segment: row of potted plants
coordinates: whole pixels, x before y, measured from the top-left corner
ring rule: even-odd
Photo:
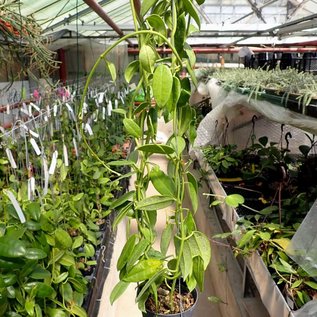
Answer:
[[[76,117],[76,100],[57,101],[49,110],[40,104],[36,105],[43,109],[37,116],[5,133],[1,139],[0,173],[1,189],[0,211],[1,215],[0,252],[0,316],[86,316],[87,296],[99,257],[101,244],[104,235],[110,203],[123,184],[119,181],[120,167],[112,171],[87,150],[87,145],[106,160],[122,157],[124,152],[119,144],[123,145],[124,137],[123,127],[118,114],[105,115],[102,109],[107,106],[106,100],[99,103],[95,97],[87,98],[86,115],[90,125],[83,128],[81,133]],[[114,101],[115,95],[108,94],[108,99]]]
[[[235,145],[211,145],[202,149],[204,159],[216,174],[225,192],[231,195],[226,198],[215,195],[212,205],[217,205],[224,202],[235,208],[238,214],[234,222],[239,224],[238,230],[231,225],[231,232],[220,235],[223,239],[233,235],[237,242],[233,249],[235,253],[248,257],[254,252],[258,252],[290,306],[290,310],[296,310],[316,297],[317,287],[315,280],[296,263],[291,259],[288,248],[291,239],[294,235],[298,227],[317,198],[316,185],[317,162],[314,150],[316,143],[315,138],[307,135],[310,141],[310,145],[300,145],[298,153],[294,154],[286,148],[281,148],[280,144],[269,142],[268,137],[261,137],[257,141],[253,140],[252,145],[239,151]]]

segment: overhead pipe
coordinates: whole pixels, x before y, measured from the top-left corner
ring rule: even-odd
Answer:
[[[107,14],[101,6],[94,0],[84,0],[85,3],[95,12],[117,33],[120,37],[123,37],[124,35],[123,31],[120,28]],[[127,42],[131,45],[132,45],[132,42],[128,39],[126,39]]]
[[[311,52],[317,52],[317,47],[284,47],[250,47],[251,50],[256,53],[257,52],[292,52],[296,53],[296,52],[300,53]],[[200,54],[225,53],[238,53],[241,48],[239,47],[232,48],[228,48],[210,47],[211,48],[203,47],[193,47],[193,51],[196,53]],[[159,48],[161,49],[157,49],[157,52],[161,54],[171,54],[171,49],[167,48]],[[132,55],[136,55],[140,53],[138,48],[128,48],[128,54]]]

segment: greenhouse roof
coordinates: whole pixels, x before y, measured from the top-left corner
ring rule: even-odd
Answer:
[[[204,4],[196,7],[201,19],[202,24],[201,31],[194,34],[190,40],[191,44],[227,45],[272,44],[285,44],[317,41],[317,0],[205,0]],[[133,23],[129,0],[103,0],[99,1],[89,0],[55,0],[51,1],[45,0],[22,0],[20,4],[21,13],[26,16],[32,16],[41,26],[45,34],[55,33],[62,30],[75,31],[63,33],[63,37],[71,36],[75,33],[85,37],[114,38],[120,36],[109,25],[88,6],[88,2],[98,2],[104,11],[124,34],[133,31]],[[16,4],[20,1],[11,1]]]

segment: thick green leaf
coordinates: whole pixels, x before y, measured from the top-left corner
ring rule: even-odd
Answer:
[[[52,298],[56,295],[54,288],[49,285],[48,284],[39,282],[39,283],[36,284],[34,292],[36,297],[41,298],[53,297]]]
[[[38,248],[27,248],[26,251],[25,258],[31,260],[38,260],[43,259],[47,257],[47,253],[43,250]]]
[[[193,274],[197,282],[199,288],[201,292],[203,291],[204,287],[204,263],[203,259],[199,256],[197,256],[193,258]]]
[[[115,286],[112,291],[110,295],[110,301],[111,305],[113,304],[115,300],[116,300],[122,295],[129,285],[129,283],[123,281],[119,281]]]
[[[140,50],[139,56],[139,60],[141,65],[143,69],[149,73],[152,73],[154,68],[154,65],[156,61],[157,55],[156,51],[150,46],[148,45],[143,45]]]
[[[9,239],[5,237],[1,237],[0,240],[0,255],[1,257],[10,258],[18,258],[22,257],[26,255],[26,251],[25,244],[23,241],[15,239]]]
[[[61,247],[65,249],[73,247],[72,246],[72,239],[67,231],[64,230],[60,228],[57,228],[55,231],[55,239],[59,244]]]
[[[150,179],[154,187],[161,195],[165,196],[169,196],[173,197],[175,195],[175,191],[176,191],[175,185],[171,177],[167,175],[157,166],[155,166],[151,171],[149,175],[150,175]]]
[[[166,106],[169,112],[175,111],[174,110],[180,97],[181,91],[181,86],[180,81],[177,77],[173,77],[173,85],[172,92]]]
[[[119,160],[115,161],[112,161],[107,164],[110,166],[130,166],[135,165],[135,162],[127,160]]]
[[[166,256],[167,251],[171,241],[173,237],[173,224],[170,223],[166,225],[162,233],[160,243],[160,249],[163,256]]]
[[[39,203],[35,202],[32,202],[27,205],[25,210],[26,214],[30,215],[30,218],[33,220],[38,221],[40,220],[41,212],[41,207]]]
[[[117,264],[117,269],[118,271],[122,270],[125,265],[126,265],[129,258],[132,253],[136,242],[137,236],[135,233],[134,235],[130,236],[128,240],[126,242],[118,259]]]
[[[59,309],[53,308],[48,307],[47,310],[48,317],[67,317],[68,315],[63,309]]]
[[[75,237],[73,242],[72,247],[73,250],[80,247],[83,244],[84,240],[83,236],[78,236],[76,237]]]
[[[74,256],[73,256],[69,254],[64,254],[62,258],[59,261],[60,264],[66,267],[71,267],[69,266],[75,265],[75,261]]]
[[[304,283],[310,287],[315,290],[317,290],[317,283],[313,281],[305,281]]]
[[[110,61],[106,59],[105,61],[106,63],[106,67],[110,74],[112,79],[112,81],[116,81],[116,68],[114,64],[115,63],[113,63]]]
[[[87,317],[87,314],[85,310],[83,310],[85,309],[76,305],[72,305],[70,310],[73,315],[81,317]]]
[[[184,50],[184,45],[186,37],[186,26],[187,28],[185,15],[184,11],[177,19],[177,23],[175,35],[175,47],[178,53],[181,54]]]
[[[133,214],[133,210],[132,208],[133,202],[131,202],[122,208],[123,207],[121,207],[118,214],[117,215],[113,223],[113,228],[116,228],[118,224],[122,221],[122,219],[130,213],[132,212]]]
[[[198,5],[202,5],[205,1],[206,0],[196,0],[196,1]]]
[[[263,215],[267,215],[271,214],[276,211],[278,210],[278,206],[272,205],[273,206],[269,206],[259,211],[260,214]]]
[[[206,269],[210,261],[211,257],[211,253],[210,242],[208,238],[202,233],[198,231],[197,231],[187,240],[190,246],[192,257],[199,256],[203,259],[204,265],[204,269]]]
[[[63,283],[61,284],[59,290],[60,288],[60,293],[63,298],[66,302],[71,303],[73,300],[73,290],[70,284],[70,283],[66,282],[68,283]]]
[[[140,12],[143,17],[144,17],[144,15],[159,1],[157,0],[143,0],[141,6],[141,12]]]
[[[51,272],[43,268],[40,265],[36,267],[30,275],[31,278],[36,279],[43,280],[51,277]]]
[[[78,201],[80,200],[84,197],[84,193],[80,193],[72,197],[73,202],[74,201]]]
[[[111,209],[115,209],[131,199],[134,195],[135,191],[133,190],[128,192],[127,192],[121,196],[117,199],[113,201],[109,208]]]
[[[142,136],[142,131],[139,125],[132,119],[128,118],[124,118],[123,121],[124,128],[125,128],[127,133],[132,136],[136,138],[141,138]]]
[[[198,14],[191,0],[183,0],[183,2],[185,6],[185,8],[189,15],[194,19],[197,24],[197,25],[200,29],[200,19]]]
[[[65,281],[69,274],[68,272],[64,272],[60,274],[59,275],[54,277],[53,279],[53,283],[57,284],[61,283]]]
[[[253,237],[255,232],[257,231],[255,230],[250,230],[248,231],[244,234],[243,235],[239,241],[238,243],[238,247],[241,248],[245,246]]]
[[[260,232],[259,235],[262,240],[266,241],[270,240],[271,236],[272,235],[268,232]]]
[[[141,282],[151,278],[154,275],[159,271],[161,270],[162,266],[162,261],[157,259],[145,259],[147,260],[142,260],[140,261],[134,266],[132,268],[123,278],[123,281],[128,282]]]
[[[133,60],[135,61],[130,62],[126,69],[125,70],[124,76],[126,81],[129,83],[136,72],[137,73],[139,70],[139,61],[137,60]]]
[[[176,248],[176,252],[178,253],[178,256],[181,256],[180,261],[180,265],[182,274],[182,278],[187,279],[188,276],[192,274],[193,268],[193,263],[192,259],[191,248],[190,244],[188,240],[185,240],[184,243],[183,247],[183,251],[181,255],[179,255],[179,251],[178,243],[175,244]]]
[[[159,64],[161,65],[157,66],[154,72],[153,79],[153,95],[156,101],[157,105],[161,108],[165,106],[169,100],[172,92],[173,84],[173,77],[171,71],[169,67],[163,64]]]
[[[152,27],[154,31],[156,31],[166,37],[166,29],[165,24],[163,20],[160,16],[156,14],[149,15],[146,19],[151,27]],[[157,37],[156,39],[158,43],[158,45],[162,45],[164,43],[164,39],[160,38],[162,37]]]
[[[169,140],[169,144],[174,150],[177,155],[181,155],[186,147],[186,143],[184,138],[180,136],[174,136]]]
[[[131,266],[132,268],[136,262],[139,261],[140,257],[144,254],[145,250],[148,248],[149,244],[150,243],[146,240],[144,239],[140,241],[139,241],[134,248],[126,264],[127,270],[130,270]]]
[[[171,146],[160,144],[147,144],[136,148],[140,151],[142,151],[148,153],[165,154],[167,155],[175,153],[173,148]]]
[[[185,46],[185,50],[189,60],[189,62],[192,68],[195,66],[196,61],[196,57],[195,53],[191,47],[186,43],[185,42],[184,48]]]
[[[245,201],[243,196],[239,194],[233,194],[226,196],[225,201],[225,202],[227,205],[235,208],[244,203],[244,201]]]
[[[193,210],[193,212],[196,212],[198,208],[198,194],[196,190],[196,188],[194,184],[190,182],[187,183],[188,188],[188,192],[192,206]]]
[[[116,108],[118,109],[114,109],[113,108],[112,113],[117,113],[123,115],[125,117],[126,117],[127,111],[126,110],[121,108]]]
[[[175,199],[169,196],[158,195],[154,195],[146,198],[136,203],[136,208],[140,210],[157,210],[165,208],[171,205],[175,202]]]
[[[178,124],[179,135],[183,135],[188,131],[190,124],[193,119],[193,115],[192,110],[190,107],[191,106],[184,106],[179,109],[179,113]]]

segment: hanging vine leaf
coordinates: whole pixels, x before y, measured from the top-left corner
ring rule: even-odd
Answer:
[[[121,280],[121,281],[118,282],[113,289],[110,295],[110,301],[111,305],[113,304],[116,299],[117,299],[122,295],[129,285],[129,283]]]
[[[175,193],[176,189],[175,185],[171,177],[167,175],[162,171],[160,169],[157,165],[151,171],[149,175],[152,183],[155,189],[162,195],[169,196],[173,197]]]
[[[127,274],[128,275],[124,276],[123,281],[128,282],[139,282],[144,281],[150,278],[159,271],[161,270],[162,265],[162,261],[157,259],[149,259],[145,260],[142,260],[137,263]]]
[[[135,60],[130,63],[129,64],[125,70],[124,76],[126,81],[129,83],[136,72],[137,73],[139,70],[139,60]]]
[[[116,81],[116,68],[114,64],[115,63],[110,62],[112,61],[106,60],[105,59],[106,65],[106,66],[110,74],[111,75],[112,81]]]
[[[146,19],[150,25],[153,29],[161,34],[166,37],[166,29],[165,24],[163,20],[160,16],[156,14],[152,14]],[[161,37],[157,36],[156,38],[159,46],[166,42]]]
[[[200,19],[198,14],[191,0],[183,0],[183,2],[185,6],[186,10],[193,19],[194,19],[200,29]]]
[[[167,103],[171,95],[172,90],[173,86],[173,77],[170,68],[163,64],[160,64],[155,70],[153,77],[153,94],[157,104],[160,108],[164,107]]]
[[[174,110],[180,97],[181,91],[181,86],[180,81],[177,77],[173,77],[173,83],[172,92],[166,106],[169,112],[175,111]]]
[[[141,65],[143,69],[150,73],[154,72],[153,71],[155,62],[157,57],[157,53],[156,52],[151,46],[147,45],[143,45],[140,50],[139,56],[139,60]]]
[[[143,0],[142,3],[141,8],[141,12],[140,12],[143,17],[144,17],[147,12],[151,9],[158,0]]]
[[[139,125],[132,119],[128,118],[124,118],[123,120],[123,124],[128,134],[132,136],[137,138],[141,138],[142,134],[142,131]]]
[[[169,196],[158,195],[154,195],[146,198],[142,200],[136,204],[136,208],[140,210],[157,210],[165,208],[171,205],[175,202],[175,199]]]
[[[167,155],[175,153],[174,149],[170,146],[161,144],[147,144],[136,148],[140,151],[141,151],[153,154],[154,153],[161,154],[165,154]]]

